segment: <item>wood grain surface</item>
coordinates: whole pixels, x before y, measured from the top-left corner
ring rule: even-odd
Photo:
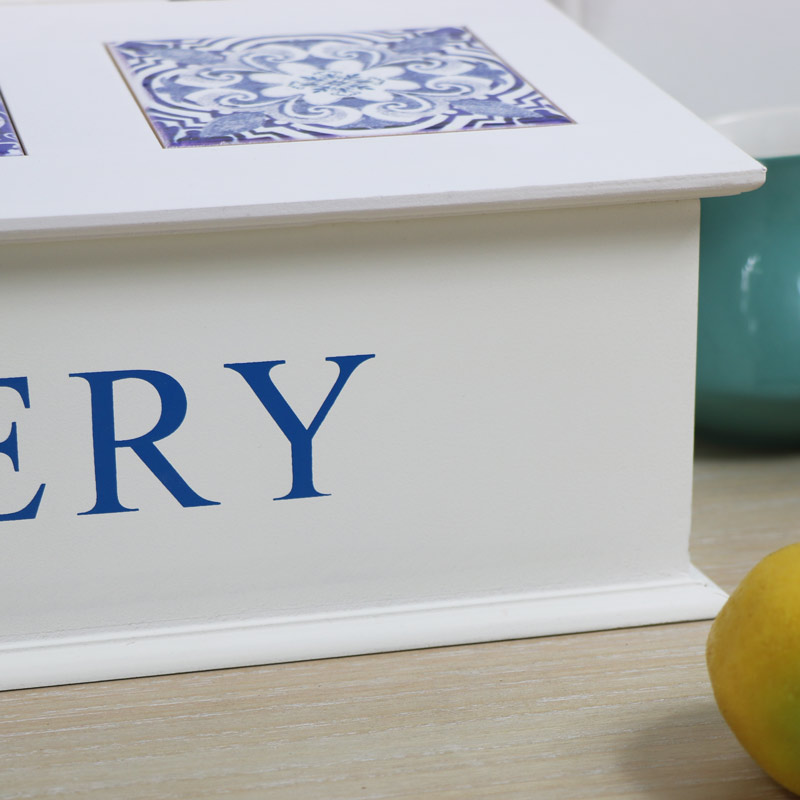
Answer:
[[[534,799],[751,800],[792,797],[766,777],[741,749],[716,710],[703,662],[708,623],[703,622],[419,651],[0,693],[0,799],[87,798],[94,800],[199,800],[203,798],[258,798],[348,800],[419,798],[423,800]],[[729,590],[763,554],[800,538],[800,455],[746,454],[705,448],[697,453],[695,476],[693,551],[696,564]]]

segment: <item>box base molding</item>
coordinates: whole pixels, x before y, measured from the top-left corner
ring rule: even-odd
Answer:
[[[667,581],[601,587],[579,592],[552,592],[468,602],[419,605],[343,613],[175,627],[140,628],[73,636],[41,638],[0,644],[0,690],[9,690],[288,662],[542,636],[706,619],[716,615],[728,596],[693,566],[681,577]]]

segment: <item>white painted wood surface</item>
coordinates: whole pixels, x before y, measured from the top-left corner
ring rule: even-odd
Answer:
[[[734,193],[756,187],[764,180],[762,168],[645,80],[543,0],[450,0],[433,4],[425,0],[408,0],[401,4],[346,2],[238,3],[222,2],[154,3],[144,15],[140,3],[96,3],[83,6],[8,6],[0,9],[0,75],[4,95],[29,156],[3,160],[0,200],[0,235],[7,238],[69,237],[118,231],[132,225],[151,230],[189,230],[270,224],[446,214],[461,212],[595,204]],[[253,145],[163,150],[103,47],[103,42],[197,36],[226,32],[234,35],[363,30],[465,23],[516,70],[578,122],[574,125]]]
[[[5,513],[23,507],[41,483],[47,483],[39,515],[33,520],[2,522],[5,557],[0,564],[0,607],[4,608],[0,686],[17,686],[512,637],[712,616],[724,596],[690,568],[688,553],[698,202],[684,202],[172,237],[4,246],[2,337],[15,345],[2,353],[3,375],[29,378],[30,410],[10,390],[0,392],[4,425],[17,421],[23,467],[17,474],[3,458]],[[193,490],[221,505],[184,509],[129,451],[118,454],[120,499],[138,512],[84,516],[96,500],[88,385],[73,373],[120,369],[157,369],[178,379],[188,396],[188,418],[159,446]],[[276,502],[292,485],[288,441],[240,377],[222,366],[231,362],[285,360],[275,381],[302,419],[311,420],[334,379],[328,356],[376,354],[355,373],[314,441],[314,481],[328,496]],[[114,400],[118,439],[146,433],[160,416],[158,396],[135,382]]]

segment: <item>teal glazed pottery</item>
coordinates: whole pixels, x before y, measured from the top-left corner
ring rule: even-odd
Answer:
[[[696,425],[699,434],[743,444],[774,447],[800,446],[800,155],[781,155],[764,157],[746,142],[739,141],[767,167],[767,180],[762,188],[735,197],[702,199],[699,296]],[[760,113],[760,119],[747,118],[751,140],[757,122],[770,129],[769,113],[781,113],[783,134],[791,129],[791,118],[796,119],[800,133],[800,110]],[[781,152],[787,146],[773,141],[762,146],[769,152]],[[778,135],[772,126],[773,139]],[[800,136],[796,151],[800,153]]]

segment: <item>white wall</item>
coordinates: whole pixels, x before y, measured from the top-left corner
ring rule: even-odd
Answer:
[[[800,2],[796,0],[552,0],[626,60],[697,114],[705,118],[741,110],[800,104]]]

